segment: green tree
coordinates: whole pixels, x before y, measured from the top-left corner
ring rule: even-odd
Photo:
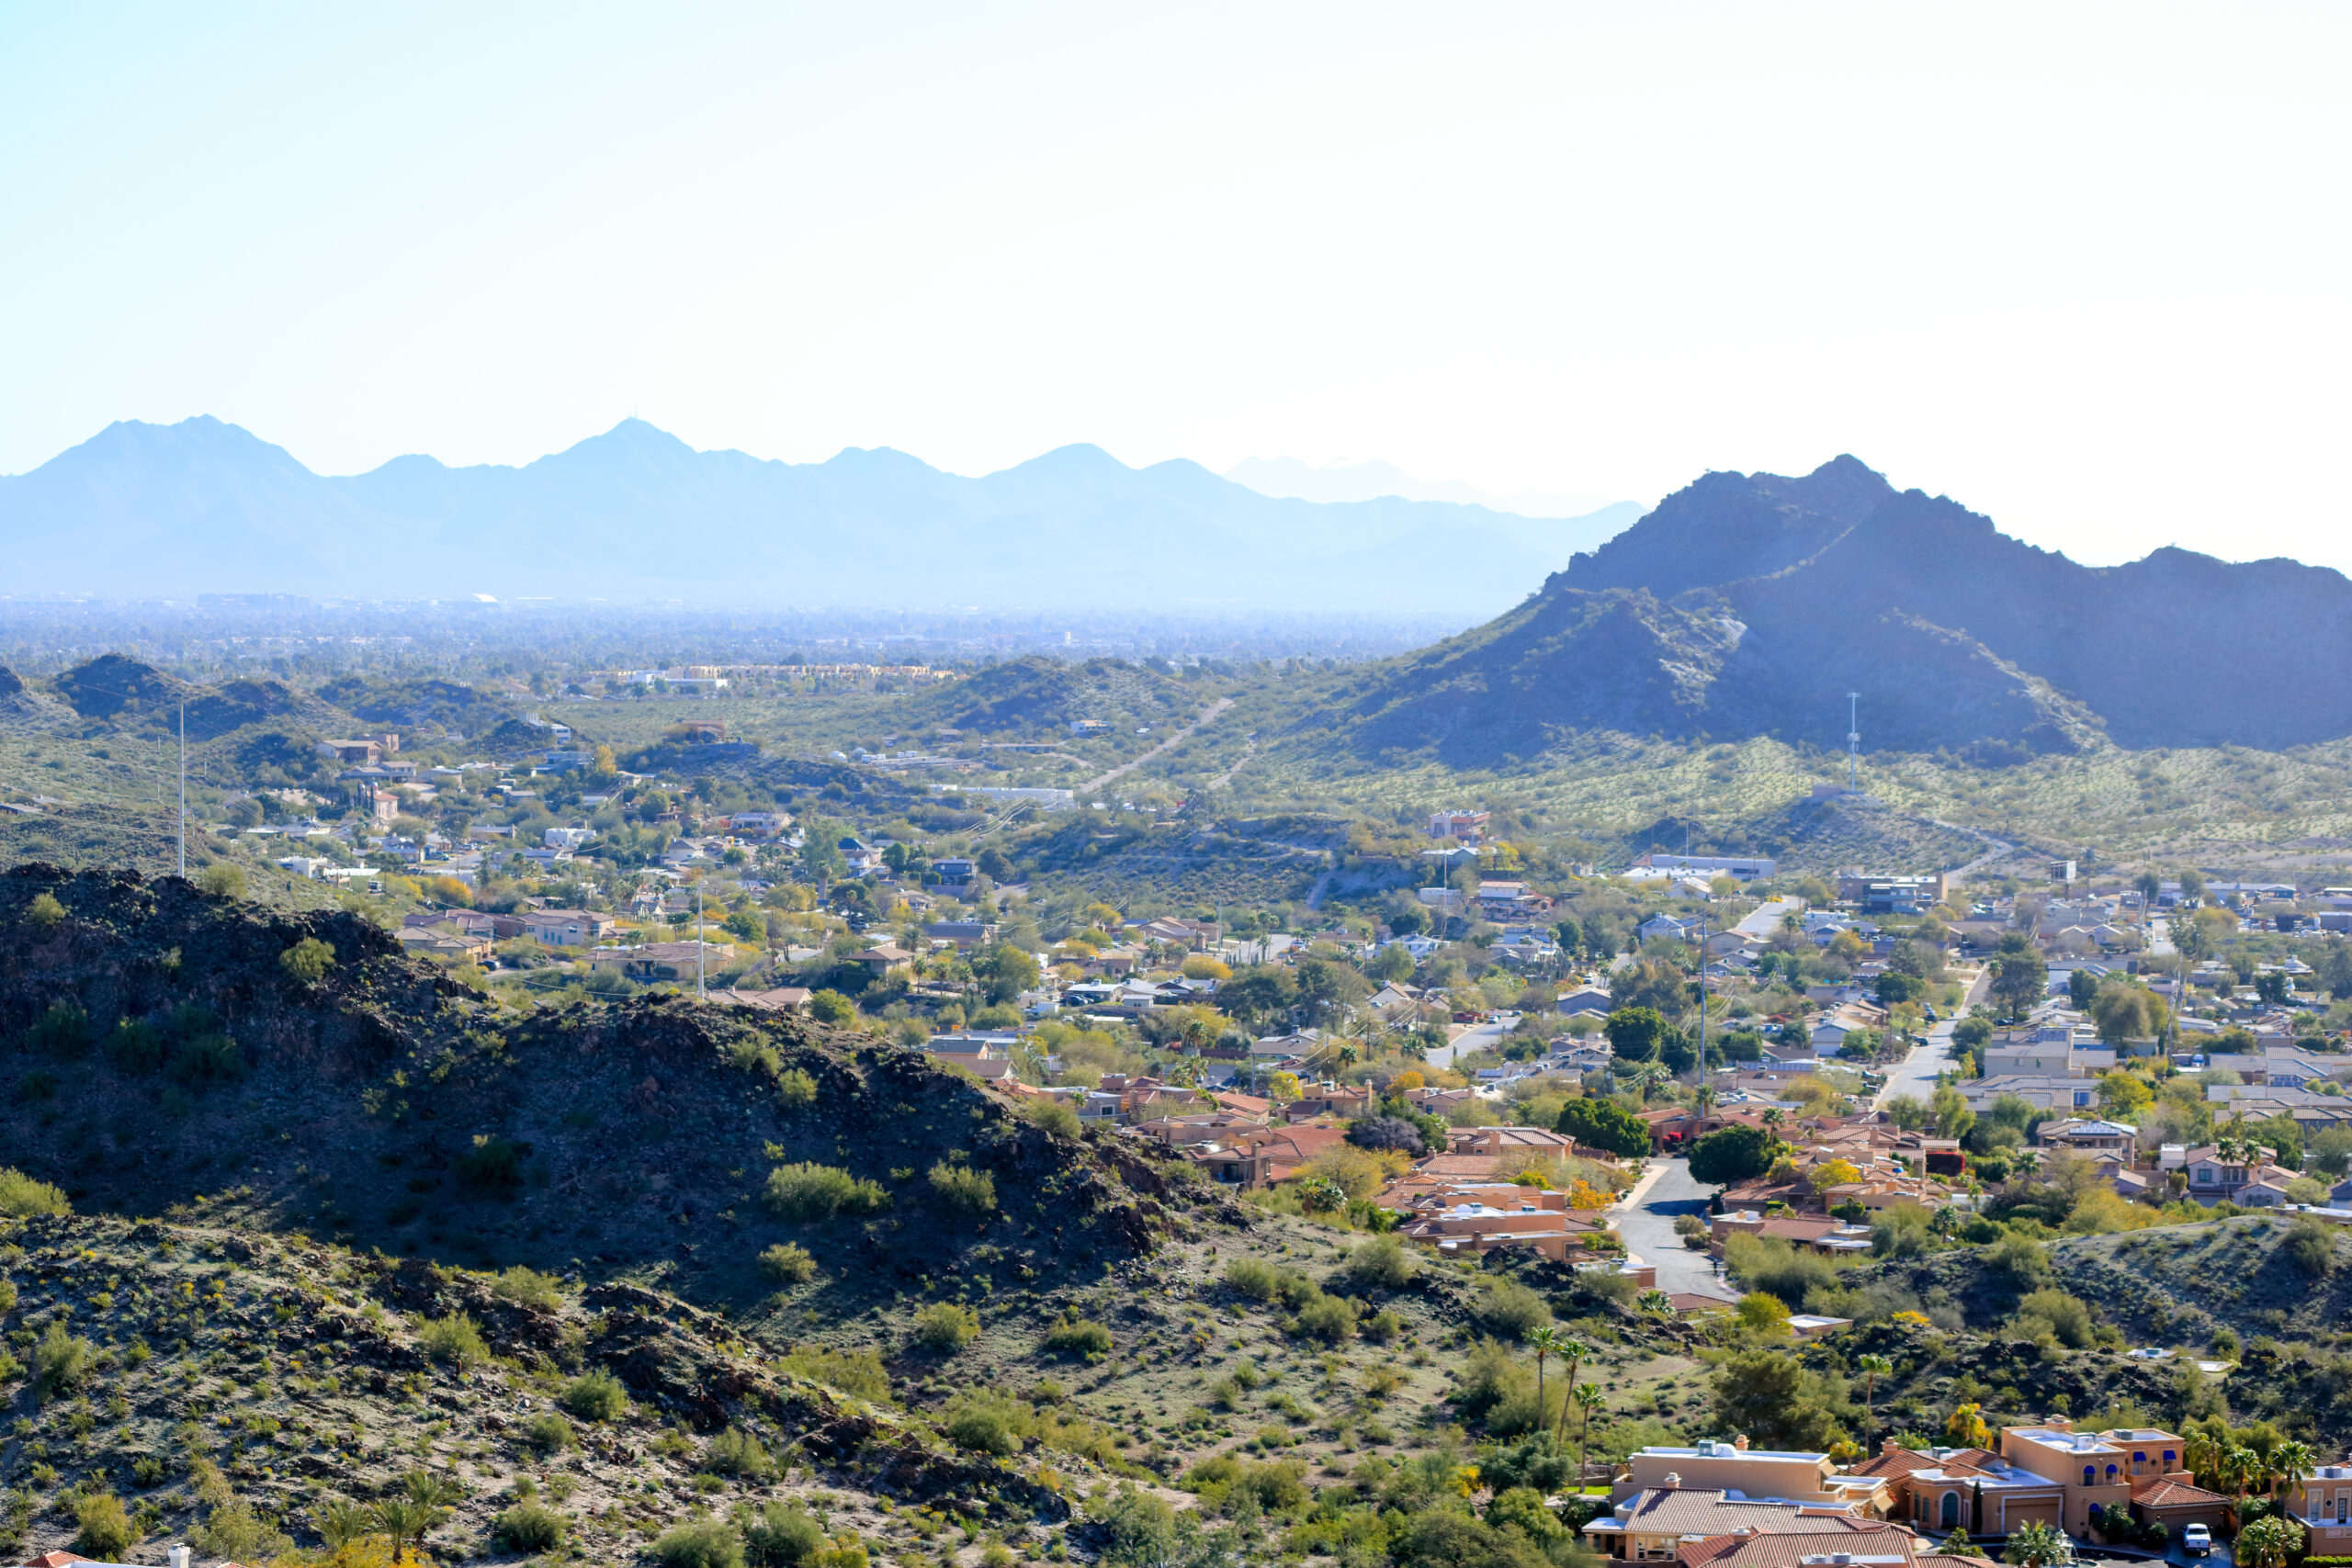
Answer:
[[[1779,1141],[1760,1128],[1736,1123],[1702,1136],[1692,1146],[1688,1168],[1693,1180],[1712,1185],[1727,1186],[1763,1176],[1770,1169],[1779,1148]]]
[[[1976,1117],[1957,1088],[1948,1083],[1939,1085],[1930,1096],[1929,1108],[1937,1136],[1940,1138],[1963,1138],[1974,1125]]]
[[[1863,1376],[1865,1382],[1864,1408],[1867,1436],[1874,1446],[1876,1434],[1873,1403],[1875,1383],[1881,1377],[1891,1376],[1894,1370],[1893,1361],[1883,1355],[1865,1353],[1856,1359],[1853,1369]]]
[[[2068,973],[2069,1005],[2077,1011],[2087,1011],[2099,988],[2098,979],[2086,967],[2077,967]]]
[[[1994,957],[1997,969],[1991,989],[2007,1014],[2020,1017],[2040,1001],[2047,989],[2048,967],[2030,938],[2018,931],[2005,935]]]
[[[1660,1044],[1669,1027],[1666,1020],[1655,1008],[1645,1007],[1621,1007],[1607,1015],[1602,1031],[1610,1042],[1612,1055],[1618,1062],[1631,1065],[1657,1060]]]
[[[1770,1348],[1736,1352],[1722,1362],[1713,1381],[1715,1411],[1722,1428],[1747,1433],[1758,1448],[1825,1452],[1844,1438],[1844,1424],[1852,1415],[1841,1379],[1807,1369],[1790,1352]]]
[[[2290,1518],[2273,1516],[2251,1521],[2241,1529],[2234,1542],[2234,1560],[2245,1568],[2283,1568],[2304,1547],[2305,1532],[2301,1525]]]
[[[1585,1097],[1565,1101],[1554,1129],[1581,1144],[1623,1157],[1636,1157],[1650,1152],[1649,1124],[1613,1101]]]
[[[974,958],[971,967],[975,976],[985,983],[985,993],[989,1001],[1007,1004],[1038,985],[1043,972],[1035,955],[1014,944],[1001,944]]]
[[[1587,1382],[1574,1385],[1572,1396],[1579,1411],[1579,1485],[1589,1467],[1590,1421],[1594,1411],[1606,1409],[1605,1396],[1598,1384]]]
[[[2068,1560],[2072,1547],[2066,1537],[2053,1526],[2039,1520],[2029,1520],[2012,1529],[2002,1561],[2021,1568],[2051,1568]]]
[[[335,958],[334,946],[315,937],[304,937],[285,950],[280,956],[281,966],[289,976],[305,986],[316,984],[334,964]]]

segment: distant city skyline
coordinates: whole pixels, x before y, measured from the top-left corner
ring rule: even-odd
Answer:
[[[2171,542],[2234,560],[2275,554],[2352,569],[2352,510],[2335,477],[2352,312],[2338,284],[2349,106],[2338,87],[2352,17],[2336,6],[1984,6],[1941,11],[1800,3],[1770,7],[1215,6],[1142,13],[1055,5],[863,12],[718,5],[662,16],[611,6],[404,8],[395,13],[13,7],[0,13],[0,159],[14,240],[0,254],[0,473],[24,473],[112,422],[213,415],[266,434],[320,473],[357,474],[401,454],[521,465],[637,414],[692,444],[801,462],[886,445],[961,475],[989,474],[1069,443],[1095,443],[1125,463],[1371,460],[1488,493],[1658,499],[1706,468],[1803,473],[1840,451],[1989,514],[2022,539],[2105,565]]]

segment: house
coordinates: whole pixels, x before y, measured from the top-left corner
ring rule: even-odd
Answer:
[[[1944,901],[1949,887],[1943,873],[1912,875],[1870,874],[1857,869],[1841,869],[1837,875],[1837,897],[1842,903],[1852,903],[1872,912],[1919,913]]]
[[[964,857],[952,857],[933,861],[931,868],[933,881],[952,889],[968,885],[979,874],[976,860]]]
[[[994,922],[964,921],[943,921],[926,924],[922,929],[924,937],[931,942],[944,942],[953,943],[960,952],[994,942],[998,929]]]
[[[2046,1147],[2061,1148],[2075,1152],[2110,1151],[2118,1155],[2123,1164],[2131,1165],[2136,1153],[2137,1129],[2128,1124],[2105,1121],[2071,1119],[2043,1122],[2034,1129],[2034,1141]]]
[[[1851,1473],[1883,1478],[1893,1488],[1887,1517],[1928,1531],[2007,1534],[2030,1522],[2057,1526],[2066,1511],[2064,1484],[2022,1468],[1983,1448],[1940,1449],[1926,1451],[1905,1449],[1894,1438],[1884,1438],[1879,1453],[1849,1467]]]
[[[1571,1262],[1593,1251],[1586,1244],[1599,1234],[1592,1223],[1540,1201],[1556,1194],[1540,1194],[1525,1189],[1496,1190],[1502,1203],[1471,1200],[1430,1209],[1399,1227],[1398,1234],[1410,1242],[1430,1247],[1442,1257],[1479,1257],[1503,1247],[1527,1248],[1556,1262]]]
[[[1170,942],[1183,946],[1193,952],[1204,952],[1215,947],[1219,940],[1219,928],[1215,922],[1164,917],[1144,922],[1136,931],[1137,935],[1148,941]]]
[[[1317,1156],[1345,1143],[1345,1131],[1335,1127],[1305,1125],[1242,1134],[1227,1144],[1199,1145],[1188,1152],[1216,1181],[1250,1190],[1261,1190],[1293,1177]]]
[[[430,956],[469,963],[485,963],[494,955],[494,946],[489,940],[462,934],[447,927],[404,927],[396,934],[403,952],[414,956]]]
[[[731,988],[710,992],[710,1000],[735,1003],[764,1010],[806,1015],[813,992],[806,987],[781,987],[763,990]]]
[[[912,964],[915,955],[888,942],[851,955],[849,961],[865,966],[876,980],[907,971]]]
[[[1449,810],[1433,813],[1429,821],[1428,835],[1434,839],[1453,839],[1467,844],[1476,844],[1491,819],[1489,813]]]
[[[1807,1534],[1736,1532],[1680,1545],[1673,1557],[1678,1568],[1993,1568],[1988,1559],[1950,1547],[1929,1550],[1916,1532],[1901,1524],[1856,1522],[1846,1535],[1827,1538]]]
[[[2089,1529],[2088,1510],[2093,1505],[2129,1511],[2135,1483],[2182,1475],[2183,1439],[2161,1430],[2120,1428],[2105,1432],[2075,1430],[2070,1419],[2052,1416],[2039,1426],[2004,1427],[1999,1439],[2001,1458],[2011,1465],[2060,1486],[2064,1494],[2063,1513],[2056,1522],[2066,1533],[2079,1537]]]
[[[1250,1046],[1250,1055],[1255,1061],[1276,1062],[1309,1056],[1325,1044],[1322,1032],[1311,1028],[1294,1032],[1258,1039]]]
[[[1548,897],[1531,892],[1522,881],[1498,881],[1482,882],[1476,894],[1482,913],[1491,917],[1549,912],[1554,903]]]
[[[2352,1555],[2352,1459],[2338,1463],[2320,1465],[2289,1490],[2284,1500],[2287,1512],[2301,1523],[2309,1533],[2307,1551],[2312,1558]]]
[[[520,911],[514,918],[519,927],[518,934],[551,946],[585,946],[615,931],[616,922],[610,917],[582,909],[545,909]]]
[[[1608,989],[1597,986],[1586,985],[1560,996],[1555,1005],[1559,1015],[1570,1017],[1580,1015],[1605,1016],[1615,1010],[1615,1005]]]
[[[2275,1150],[2256,1147],[2252,1160],[2235,1153],[2224,1156],[2218,1145],[2204,1145],[2186,1151],[2183,1166],[2188,1175],[2188,1196],[2208,1205],[2227,1200],[2246,1206],[2284,1201],[2283,1189],[2290,1176],[2275,1167]],[[2277,1196],[2266,1196],[2271,1176],[2276,1178]]]
[[[1878,1497],[1890,1490],[1876,1477],[1847,1482],[1825,1452],[1751,1450],[1743,1437],[1727,1440],[1702,1440],[1694,1447],[1649,1447],[1632,1452],[1611,1486],[1611,1502],[1622,1502],[1648,1491],[1668,1488],[1712,1489],[1752,1498],[1775,1498],[1805,1504],[1840,1506]]]
[[[1450,1133],[1448,1152],[1456,1155],[1482,1155],[1503,1156],[1522,1154],[1551,1161],[1572,1156],[1576,1146],[1571,1137],[1534,1127],[1456,1128]]]
[[[587,956],[592,969],[622,974],[626,977],[640,980],[674,980],[695,976],[698,962],[707,968],[735,957],[734,945],[687,941],[646,943],[636,947],[592,948]]]

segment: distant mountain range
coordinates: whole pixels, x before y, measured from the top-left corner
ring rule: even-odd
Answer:
[[[1953,752],[1995,764],[2110,739],[2129,747],[2236,744],[2274,749],[2352,736],[2352,583],[2337,571],[2278,558],[2234,565],[2169,547],[2129,565],[2094,570],[2014,539],[1952,501],[1894,488],[1851,456],[1800,478],[1712,472],[1544,582],[1541,592],[1492,622],[1421,651],[1362,668],[1334,702],[1296,726],[1367,759],[1431,755],[1463,767],[1531,763],[1572,735],[1593,731],[1728,740],[1764,734],[1842,750],[1853,692],[1865,749]]]
[[[1589,523],[1606,513],[1626,526],[1645,510],[1638,502],[1527,491],[1507,495],[1487,491],[1457,480],[1431,481],[1418,479],[1382,460],[1311,465],[1291,457],[1264,458],[1252,457],[1226,470],[1224,477],[1267,495],[1324,502],[1343,502],[1388,497],[1481,505],[1504,513],[1533,518],[1571,518]]]
[[[1493,612],[1524,594],[1528,584],[1632,521],[1624,507],[1589,519],[1533,520],[1477,505],[1390,497],[1335,504],[1270,497],[1181,459],[1132,469],[1092,446],[1071,446],[982,479],[951,476],[897,451],[848,449],[825,463],[795,465],[729,451],[702,452],[639,420],[523,467],[449,468],[426,456],[402,457],[357,477],[323,477],[235,425],[203,416],[168,426],[120,422],[28,474],[0,479],[0,546],[7,558],[6,591],[147,598],[248,592],[394,599],[484,594],[782,606],[974,604]]]

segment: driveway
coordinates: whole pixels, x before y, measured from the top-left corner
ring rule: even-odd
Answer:
[[[1662,1168],[1630,1206],[1612,1212],[1618,1233],[1629,1250],[1657,1268],[1657,1288],[1669,1292],[1704,1294],[1725,1300],[1736,1300],[1736,1292],[1715,1280],[1713,1260],[1703,1253],[1688,1250],[1673,1229],[1673,1220],[1684,1213],[1704,1216],[1713,1189],[1691,1179],[1686,1158],[1653,1162]]]

